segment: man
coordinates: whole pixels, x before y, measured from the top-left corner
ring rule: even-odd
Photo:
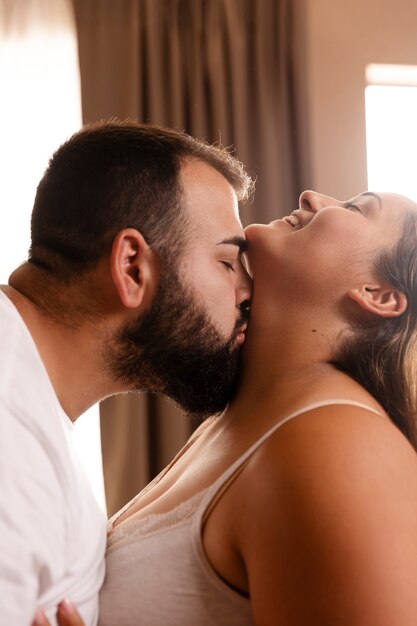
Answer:
[[[30,624],[36,607],[43,608],[53,624],[57,602],[68,596],[75,602],[86,624],[94,624],[97,617],[97,593],[104,577],[105,524],[77,466],[68,440],[72,422],[91,405],[110,395],[133,390],[165,393],[189,412],[204,416],[223,411],[232,395],[237,375],[238,350],[244,339],[251,283],[240,261],[245,242],[236,204],[247,197],[252,184],[239,162],[224,150],[209,146],[181,133],[128,123],[97,124],[80,131],[56,151],[38,188],[32,216],[32,239],[28,262],[17,268],[0,292],[1,363],[0,368],[0,593],[1,603],[0,624],[17,626]]]

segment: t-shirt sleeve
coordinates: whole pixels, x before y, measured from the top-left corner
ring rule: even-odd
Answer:
[[[64,563],[66,524],[62,485],[54,458],[55,451],[51,447],[47,436],[9,408],[0,399],[0,626],[27,626],[31,623],[42,591],[48,588],[48,583],[60,576]],[[43,416],[36,416],[41,421]]]

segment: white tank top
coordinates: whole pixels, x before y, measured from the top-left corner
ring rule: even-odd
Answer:
[[[328,400],[308,405],[291,414],[272,427],[242,455],[211,485],[169,511],[140,518],[133,516],[113,528],[114,522],[137,498],[131,502],[109,520],[107,553],[106,558],[106,579],[100,595],[100,626],[253,626],[249,599],[225,583],[212,568],[205,554],[202,539],[202,528],[206,512],[221,489],[237,475],[238,471],[254,452],[281,426],[302,413],[327,405],[346,405],[359,407],[378,413],[375,409],[357,402],[346,400]]]

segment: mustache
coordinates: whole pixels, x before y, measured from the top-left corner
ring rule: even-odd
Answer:
[[[248,323],[250,319],[250,310],[249,303],[243,303],[240,307],[240,314],[235,324],[229,344],[233,344],[237,337],[240,332],[243,325]]]

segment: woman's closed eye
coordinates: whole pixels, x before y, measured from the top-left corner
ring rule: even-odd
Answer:
[[[356,211],[360,213],[362,213],[362,211],[359,207],[359,206],[353,203],[347,202],[342,206],[347,209],[349,210]]]

